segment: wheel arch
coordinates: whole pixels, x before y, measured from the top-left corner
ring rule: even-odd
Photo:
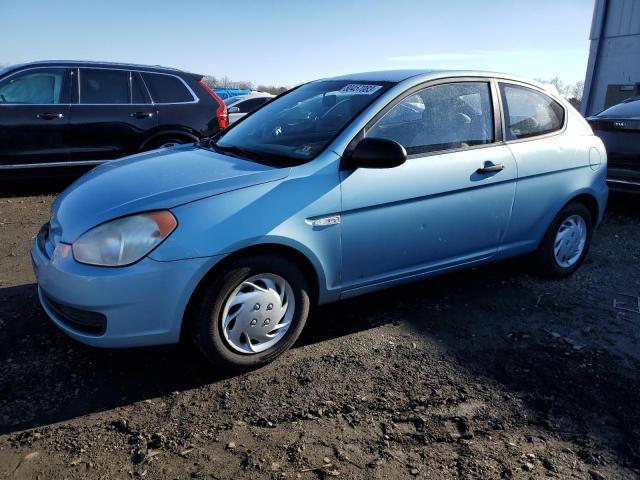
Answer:
[[[560,211],[570,203],[574,202],[578,202],[584,204],[590,212],[591,216],[592,223],[594,227],[597,225],[599,217],[601,212],[599,207],[598,202],[595,196],[589,193],[583,192],[573,197],[567,202],[563,205]]]
[[[164,129],[156,132],[148,136],[141,144],[139,148],[140,151],[144,151],[147,146],[158,139],[164,137],[179,137],[184,139],[188,142],[196,142],[201,138],[195,134],[191,131],[177,128],[171,129]]]
[[[231,263],[238,259],[248,255],[267,254],[281,256],[288,259],[298,266],[299,266],[309,285],[309,292],[311,305],[313,306],[318,304],[320,296],[320,286],[323,278],[311,260],[301,251],[291,246],[275,243],[265,243],[263,244],[256,244],[241,248],[226,256],[207,271],[198,282],[191,295],[184,310],[181,328],[181,337],[183,337],[193,310],[201,293],[208,283],[225,268]]]
[[[577,193],[559,206],[547,219],[545,229],[537,240],[535,249],[539,248],[541,243],[543,240],[546,233],[558,215],[565,207],[571,203],[576,202],[583,204],[589,210],[593,227],[596,226],[600,217],[600,208],[596,196],[588,191],[583,191]]]

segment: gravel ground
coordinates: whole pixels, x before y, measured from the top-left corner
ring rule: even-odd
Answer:
[[[551,282],[529,274],[528,262],[516,260],[446,276],[316,309],[296,347],[270,366],[233,378],[213,369],[186,347],[107,352],[82,346],[56,330],[38,305],[28,252],[32,237],[46,220],[53,194],[23,194],[0,199],[0,478],[227,478],[482,478],[640,478],[640,389],[638,384],[640,357],[640,314],[619,308],[637,309],[640,292],[640,197],[613,196],[604,224],[597,230],[588,261],[571,279]]]

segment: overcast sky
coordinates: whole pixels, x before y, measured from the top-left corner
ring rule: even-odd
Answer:
[[[386,69],[421,68],[483,69],[548,79],[557,76],[569,84],[584,79],[588,56],[589,36],[594,0],[330,0],[234,1],[116,0],[107,1],[67,0],[0,0],[0,63],[12,64],[45,59],[79,59],[159,64],[217,76],[227,75],[233,79],[288,86],[316,78],[353,72]]]

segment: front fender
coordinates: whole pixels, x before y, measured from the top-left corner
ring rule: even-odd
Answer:
[[[178,220],[179,226],[164,243],[150,255],[154,260],[165,261],[230,254],[251,246],[273,244],[292,248],[303,254],[313,265],[318,275],[321,302],[334,298],[341,280],[340,224],[323,227],[313,227],[307,219],[340,213],[340,191],[337,161],[333,161],[319,167],[317,163],[296,167],[290,176],[281,180],[240,189],[204,199],[177,207],[172,210]]]

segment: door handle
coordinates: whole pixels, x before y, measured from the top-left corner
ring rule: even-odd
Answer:
[[[505,169],[505,165],[503,164],[493,164],[492,162],[486,161],[488,162],[484,162],[484,166],[476,170],[476,173],[480,174],[495,173],[501,171]]]
[[[130,117],[135,118],[142,119],[147,118],[151,118],[153,115],[153,113],[147,112],[134,112],[130,114]]]
[[[35,116],[39,119],[47,120],[60,119],[64,118],[64,115],[61,113],[56,113],[47,112],[39,114]]]

